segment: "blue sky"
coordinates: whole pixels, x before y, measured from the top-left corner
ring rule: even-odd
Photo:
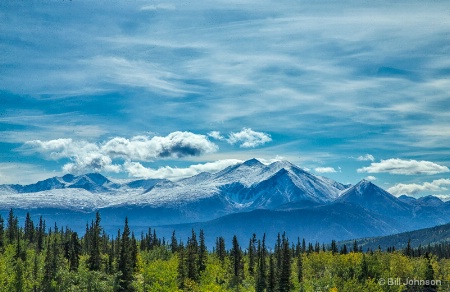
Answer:
[[[130,1],[75,1],[2,1],[0,7],[0,183],[29,183],[66,172],[81,173],[95,171],[114,177],[162,177],[175,179],[206,171],[216,171],[238,161],[256,157],[266,162],[283,158],[311,171],[348,184],[367,178],[395,194],[450,196],[450,62],[450,4],[446,1],[285,1],[211,1],[186,2]]]

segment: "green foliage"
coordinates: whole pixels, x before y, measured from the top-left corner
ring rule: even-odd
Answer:
[[[335,244],[327,251],[318,243],[307,245],[298,238],[296,246],[292,245],[285,235],[279,236],[275,246],[266,247],[265,236],[260,240],[254,234],[249,240],[248,248],[243,251],[236,236],[232,240],[230,249],[226,251],[224,238],[218,238],[214,252],[208,251],[204,243],[204,234],[201,230],[198,240],[194,230],[185,247],[174,238],[166,243],[157,238],[155,230],[150,230],[137,241],[129,228],[127,219],[122,233],[113,240],[100,232],[100,216],[87,228],[87,232],[79,238],[76,232],[55,227],[52,232],[45,232],[45,224],[42,218],[36,227],[28,215],[23,225],[29,227],[21,229],[16,224],[17,219],[11,210],[6,229],[0,229],[0,237],[5,239],[0,250],[0,291],[190,291],[337,291],[450,291],[450,260],[427,251],[439,248],[439,255],[444,255],[448,252],[445,245],[410,248],[408,252],[391,250],[362,253],[354,241],[346,251],[342,246],[339,253]],[[380,285],[379,280],[388,278],[442,280],[442,285]],[[94,250],[98,250],[97,267],[92,270]],[[98,245],[93,238],[94,234],[98,234]],[[16,237],[10,241],[11,232]]]

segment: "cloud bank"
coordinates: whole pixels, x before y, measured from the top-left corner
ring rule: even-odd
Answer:
[[[213,162],[209,162],[204,164],[198,164],[192,165],[186,168],[180,168],[167,166],[156,169],[144,167],[141,163],[128,161],[124,163],[124,169],[131,177],[152,178],[171,179],[175,180],[193,176],[202,172],[216,172],[221,170],[231,165],[238,163],[243,162],[242,160],[234,159],[226,159]]]
[[[44,157],[55,160],[64,159],[68,159],[71,161],[63,166],[64,172],[77,173],[82,173],[88,171],[98,171],[119,172],[122,170],[122,166],[118,164],[113,164],[113,159],[119,159],[129,161],[135,160],[148,162],[159,159],[198,156],[208,153],[212,153],[218,151],[218,146],[208,140],[207,136],[186,132],[176,131],[164,137],[158,136],[151,137],[145,136],[136,136],[129,139],[121,137],[116,137],[102,143],[93,143],[85,141],[75,141],[71,139],[58,139],[46,141],[36,140],[26,142],[21,150],[28,154],[35,153],[41,153]]]
[[[388,189],[388,192],[398,196],[404,194],[411,195],[415,195],[421,192],[430,191],[435,192],[448,191],[448,188],[445,186],[450,186],[450,179],[438,179],[431,182],[426,182],[422,184],[415,184],[417,183],[409,184],[404,184],[400,183],[393,186]]]
[[[370,173],[388,173],[392,174],[415,175],[431,175],[441,173],[445,173],[450,171],[448,167],[444,166],[428,161],[404,160],[396,158],[391,159],[383,160],[377,163],[373,162],[370,166],[357,169],[357,173],[361,173],[365,172]]]

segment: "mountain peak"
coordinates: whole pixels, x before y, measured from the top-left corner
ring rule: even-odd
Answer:
[[[256,166],[263,166],[263,165],[260,161],[255,158],[251,158],[253,159],[250,159],[242,163],[242,165],[249,166],[249,167]]]

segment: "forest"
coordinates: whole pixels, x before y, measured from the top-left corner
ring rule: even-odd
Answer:
[[[413,248],[408,244],[404,250],[396,250],[394,246],[384,250],[362,250],[355,240],[351,246],[339,245],[334,241],[328,244],[310,243],[298,237],[291,241],[284,233],[279,233],[274,245],[267,245],[264,234],[260,237],[250,233],[248,239],[238,239],[235,235],[230,243],[223,238],[218,236],[214,247],[206,248],[204,230],[195,231],[186,239],[177,238],[175,231],[170,239],[159,238],[154,228],[137,236],[131,231],[125,217],[123,229],[113,236],[105,233],[101,225],[101,217],[99,213],[86,226],[85,234],[81,235],[67,227],[58,227],[56,223],[48,226],[42,217],[35,223],[27,213],[24,223],[20,222],[11,209],[7,218],[0,217],[0,291],[207,291],[366,291],[450,291],[450,244],[444,243]]]

